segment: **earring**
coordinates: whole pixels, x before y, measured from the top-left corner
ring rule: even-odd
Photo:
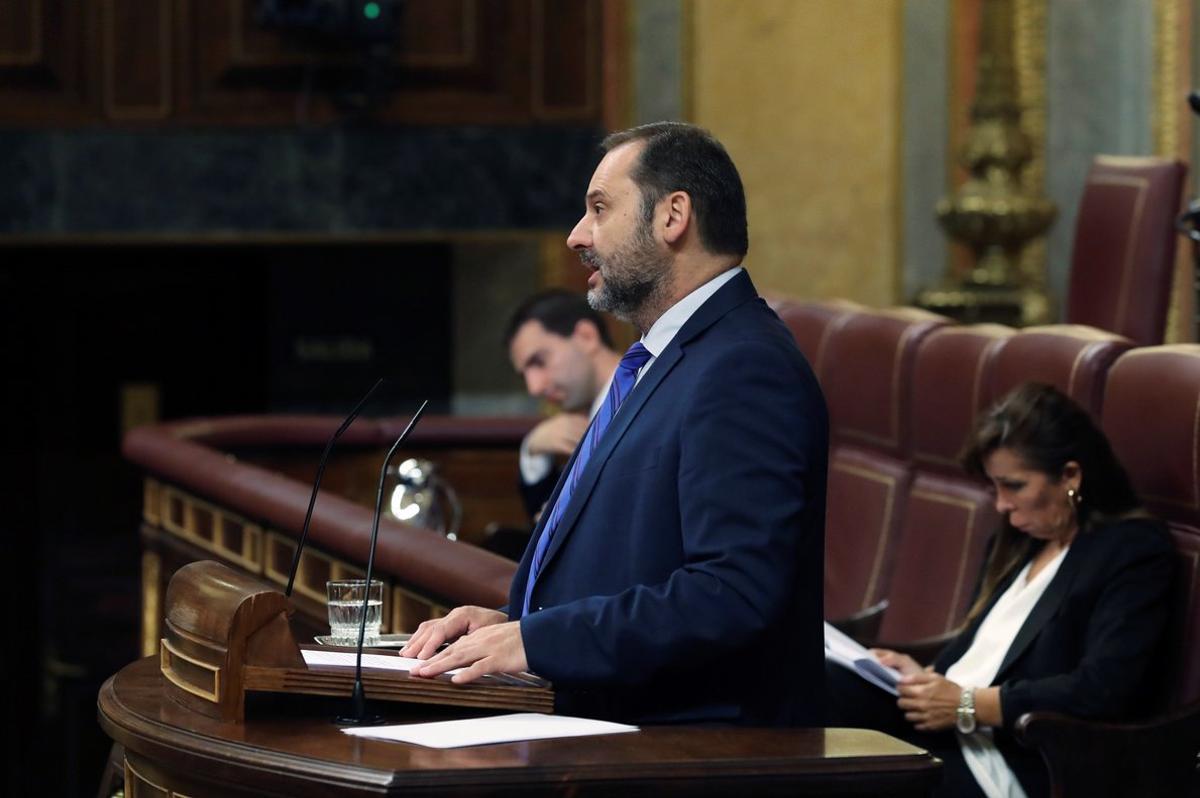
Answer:
[[[1067,495],[1073,507],[1077,510],[1080,505],[1082,500],[1081,492],[1073,488],[1068,488]]]

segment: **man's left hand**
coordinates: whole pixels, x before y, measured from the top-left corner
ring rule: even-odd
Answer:
[[[935,672],[925,671],[904,676],[898,686],[900,697],[897,704],[905,713],[905,717],[919,731],[938,731],[948,729],[955,725],[962,687]]]
[[[433,677],[455,668],[465,668],[451,677],[455,684],[465,684],[491,673],[520,673],[529,670],[518,620],[479,628],[465,635],[432,657],[421,666],[411,671],[412,675],[425,678]]]

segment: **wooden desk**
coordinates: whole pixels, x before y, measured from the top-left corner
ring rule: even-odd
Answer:
[[[528,742],[445,750],[359,739],[343,734],[329,722],[330,704],[302,695],[248,707],[246,724],[223,723],[191,712],[164,696],[157,658],[145,658],[124,668],[102,686],[98,700],[99,721],[106,734],[125,747],[127,798],[275,795],[280,796],[369,796],[620,795],[624,798],[646,795],[819,795],[922,796],[940,779],[940,763],[926,752],[876,732],[840,729],[759,729],[652,727],[633,734]],[[428,719],[429,708],[394,705],[378,709],[395,713],[394,721]]]

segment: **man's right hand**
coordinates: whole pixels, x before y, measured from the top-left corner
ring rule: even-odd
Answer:
[[[531,430],[526,439],[529,453],[570,456],[585,433],[589,422],[589,418],[580,413],[561,412],[541,422]]]
[[[496,610],[475,606],[463,606],[454,609],[444,617],[423,622],[404,647],[400,650],[399,655],[423,660],[429,659],[443,643],[451,642],[480,628],[506,622],[508,619],[506,614]]]

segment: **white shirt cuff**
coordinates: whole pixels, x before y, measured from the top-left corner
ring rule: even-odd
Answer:
[[[519,456],[519,468],[522,482],[527,485],[535,484],[548,476],[553,468],[553,458],[547,454],[534,454],[529,451],[528,436],[521,441]]]

